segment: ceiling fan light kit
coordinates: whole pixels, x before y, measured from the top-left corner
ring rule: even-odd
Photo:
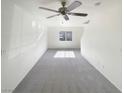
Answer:
[[[75,1],[71,4],[68,6],[66,6],[66,2],[64,1],[62,2],[61,3],[62,7],[61,7],[57,10],[47,8],[43,7],[39,7],[39,9],[41,9],[53,12],[57,13],[57,14],[47,17],[47,19],[52,18],[57,16],[62,15],[63,17],[66,21],[70,19],[69,18],[68,15],[77,16],[79,16],[84,17],[88,15],[87,13],[78,13],[70,12],[80,6],[82,3],[79,1]]]

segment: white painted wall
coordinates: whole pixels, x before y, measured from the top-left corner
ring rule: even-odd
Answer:
[[[33,15],[30,13],[29,13],[17,5],[12,2],[12,0],[2,0],[2,33],[1,31],[2,41],[2,93],[11,93],[12,91],[20,82],[26,75],[35,64],[42,55],[43,55],[47,48],[47,36],[46,29],[43,24],[43,21],[39,20],[39,18],[38,17]]]
[[[49,27],[47,28],[48,32],[48,48],[80,48],[80,40],[83,33],[83,27]],[[72,41],[60,41],[59,38],[59,32],[61,31],[72,31]]]
[[[119,1],[115,3],[114,2],[112,6],[108,7],[104,7],[104,3],[103,6],[103,7],[96,10],[96,12],[92,13],[92,17],[93,16],[90,21],[92,21],[86,27],[85,25],[84,33],[81,42],[81,52],[84,57],[95,67],[110,81],[119,89],[121,90],[122,88],[122,81],[121,68],[122,64],[121,59],[121,52],[122,48],[121,43],[121,34],[122,36],[121,27],[121,0],[117,0]]]

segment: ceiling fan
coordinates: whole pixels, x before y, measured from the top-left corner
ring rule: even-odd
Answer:
[[[69,19],[68,15],[76,16],[80,16],[84,17],[88,15],[87,13],[78,13],[70,12],[73,10],[78,7],[82,4],[80,1],[74,1],[73,3],[66,7],[66,2],[64,1],[62,2],[61,3],[62,7],[61,7],[57,10],[55,10],[43,7],[39,7],[39,9],[41,9],[53,12],[58,13],[56,14],[48,17],[46,18],[51,18],[56,16],[63,15],[63,16],[66,21],[69,20]]]

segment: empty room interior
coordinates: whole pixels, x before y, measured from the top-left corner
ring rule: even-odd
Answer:
[[[1,71],[1,93],[122,93],[122,38],[122,21],[122,0],[1,0]]]

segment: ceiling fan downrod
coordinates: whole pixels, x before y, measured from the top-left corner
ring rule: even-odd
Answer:
[[[66,4],[66,3],[67,2],[62,1],[64,2],[61,3],[64,8]]]

